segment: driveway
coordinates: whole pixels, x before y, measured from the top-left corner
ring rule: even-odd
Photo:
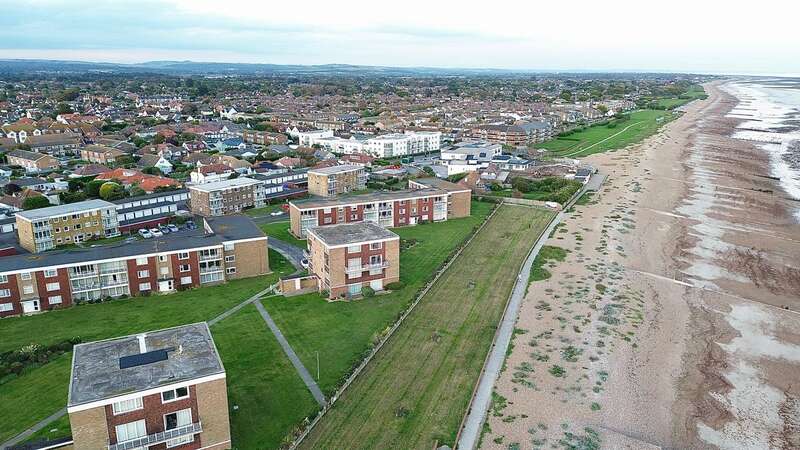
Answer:
[[[273,237],[268,237],[268,246],[276,250],[282,255],[299,271],[304,270],[301,264],[301,260],[304,258],[303,249],[291,244],[285,242]]]

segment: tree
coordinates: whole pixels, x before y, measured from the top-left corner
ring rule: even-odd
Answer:
[[[68,104],[64,103],[59,103],[57,106],[56,110],[57,114],[67,114],[74,113],[72,109]]]
[[[3,190],[6,195],[13,195],[18,192],[22,190],[17,184],[9,183],[9,184],[4,185]]]
[[[82,192],[72,192],[69,191],[65,192],[61,192],[59,195],[61,202],[66,204],[73,203],[86,200],[86,194]]]
[[[160,134],[156,134],[153,139],[152,143],[155,144],[160,144],[164,143],[166,139],[165,139],[164,135]]]
[[[423,172],[427,175],[431,176],[435,176],[435,173],[433,169],[429,166],[424,166],[423,168]]]
[[[572,100],[572,92],[568,90],[563,90],[560,95],[561,96],[559,97],[568,102],[571,102]]]
[[[142,169],[142,173],[143,173],[151,175],[155,175],[159,176],[163,175],[162,171],[157,167],[153,166],[149,166]]]
[[[146,191],[138,185],[135,185],[130,188],[129,193],[131,197],[141,196],[146,194]]]
[[[99,192],[99,197],[107,201],[110,201],[120,199],[126,197],[127,194],[123,186],[115,182],[110,181],[101,185]]]
[[[42,208],[46,207],[51,206],[49,201],[46,197],[42,196],[33,196],[25,199],[23,202],[22,206],[24,210],[30,210]]]
[[[601,104],[596,106],[596,109],[602,113],[604,116],[608,111],[608,107],[605,105]]]
[[[239,177],[239,173],[234,171],[229,175],[228,179],[234,179]]]
[[[107,180],[93,180],[88,183],[84,186],[84,191],[87,196],[91,198],[96,198],[100,197],[100,190],[101,186],[107,182]]]

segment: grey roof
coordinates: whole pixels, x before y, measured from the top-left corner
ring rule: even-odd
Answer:
[[[309,228],[308,231],[330,247],[336,246],[351,245],[356,243],[381,240],[399,239],[398,235],[372,222],[362,222],[358,223],[350,223]]]
[[[211,192],[221,190],[237,187],[249,186],[262,183],[260,181],[245,177],[237,177],[239,178],[228,179],[215,182],[206,183],[191,185],[190,189],[207,192]]]
[[[207,324],[203,322],[150,332],[142,333],[145,346],[144,351],[167,350],[167,359],[146,364],[120,369],[120,358],[141,354],[139,335],[135,335],[76,345],[74,351],[68,403],[70,407],[97,401],[217,374],[223,374],[225,370],[212,338]]]
[[[468,188],[449,181],[434,177],[428,177],[415,179],[413,181],[420,184],[427,186],[430,188],[435,188],[450,192],[460,192],[467,191],[471,190]]]
[[[390,201],[407,198],[413,198],[436,195],[446,195],[447,192],[441,189],[427,188],[428,189],[405,190],[373,192],[369,193],[350,195],[344,195],[328,198],[314,198],[291,202],[295,206],[300,209],[323,208],[337,207],[343,205],[370,203]]]
[[[62,266],[121,258],[134,257],[138,255],[180,251],[181,250],[219,245],[224,242],[262,237],[263,233],[249,217],[241,215],[231,215],[196,219],[198,226],[196,230],[184,230],[157,238],[139,240],[132,242],[122,242],[118,244],[77,249],[48,251],[36,254],[19,254],[0,258],[0,274],[24,271],[43,267]],[[206,220],[213,233],[207,234],[198,220]]]
[[[35,220],[50,217],[83,212],[103,208],[115,208],[115,204],[99,199],[94,199],[73,203],[25,211],[18,212],[17,215],[30,220]]]
[[[363,166],[353,165],[338,165],[336,166],[332,166],[312,169],[308,171],[311,174],[315,174],[328,175],[346,172],[364,170]]]
[[[141,196],[127,197],[122,199],[114,200],[113,203],[118,204],[116,205],[132,202],[173,195],[188,193],[188,189],[184,188],[173,190],[140,195]],[[165,200],[164,201],[157,203],[151,206],[153,206],[160,204],[158,203],[173,202]]]

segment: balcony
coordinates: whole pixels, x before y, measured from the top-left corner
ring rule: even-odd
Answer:
[[[130,450],[149,447],[150,446],[164,443],[170,440],[202,432],[202,427],[201,422],[198,422],[162,432],[151,434],[147,436],[115,444],[108,445],[108,450]]]
[[[350,267],[346,267],[346,272],[348,276],[357,275],[364,271],[368,271],[382,269],[389,267],[388,261],[381,261],[383,262]]]

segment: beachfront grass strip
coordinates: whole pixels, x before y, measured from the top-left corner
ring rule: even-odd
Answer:
[[[436,439],[441,444],[453,445],[459,424],[465,412],[509,294],[517,277],[519,267],[535,241],[553,217],[553,212],[521,206],[503,205],[446,271],[377,355],[302,444],[302,448],[431,448]]]
[[[315,415],[319,407],[253,304],[248,306],[213,326],[211,331],[226,370],[233,449],[277,449],[291,434],[291,430],[301,424],[304,418]]]
[[[307,244],[305,240],[296,239],[289,231],[290,226],[289,221],[282,221],[278,222],[275,222],[258,225],[264,233],[269,237],[275,238],[285,243],[293,245],[303,249],[307,249]]]
[[[550,278],[551,274],[545,267],[545,265],[555,264],[553,262],[562,262],[566,258],[567,250],[560,247],[555,246],[543,245],[533,262],[529,277],[529,282],[542,281]]]
[[[84,342],[92,341],[210,320],[272,284],[281,276],[292,273],[294,268],[278,253],[270,249],[270,266],[274,273],[264,276],[231,281],[225,284],[179,292],[165,296],[138,297],[97,304],[83,305],[38,315],[3,319],[0,328],[0,351],[11,351],[32,343],[46,345],[79,336]],[[23,372],[18,378],[0,384],[0,424],[0,436],[13,437],[66,405],[71,352],[54,361]],[[27,391],[19,386],[45,386],[41,390]],[[3,418],[13,416],[13,420],[3,421]]]
[[[272,297],[262,302],[308,370],[315,375],[317,370],[317,355],[319,355],[320,376],[319,385],[327,397],[333,394],[350,372],[413,300],[416,293],[427,283],[449,255],[470,236],[473,230],[481,224],[492,209],[493,204],[484,202],[473,202],[471,217],[393,229],[401,238],[406,248],[401,251],[400,260],[402,288],[370,298],[349,302],[327,302],[315,293],[288,298]]]
[[[573,158],[622,148],[630,144],[636,143],[656,133],[661,126],[673,119],[675,115],[671,112],[658,110],[640,110],[627,114],[627,120],[619,121],[612,121],[613,124],[599,124],[571,134],[538,144],[537,148],[548,150],[552,156],[568,156]]]

